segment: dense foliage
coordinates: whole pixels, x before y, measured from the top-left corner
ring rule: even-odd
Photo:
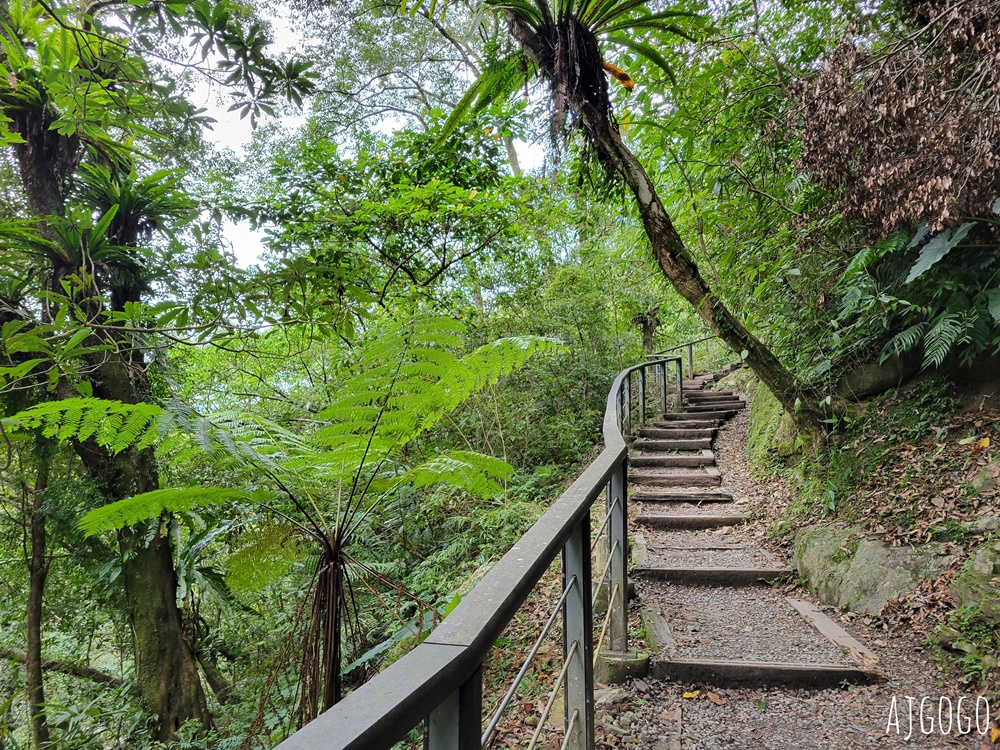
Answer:
[[[2,0],[0,68],[0,479],[0,748],[262,747],[275,743],[416,643],[525,530],[596,444],[608,386],[618,370],[650,352],[718,330],[756,368],[788,411],[808,416],[813,431],[843,430],[859,366],[898,368],[897,383],[919,370],[977,367],[1000,350],[995,62],[996,9],[988,3],[579,3],[316,3],[297,0],[279,9],[296,20],[296,54],[271,52],[268,7],[224,2],[70,4]],[[207,86],[257,129],[241,154],[206,141],[209,113],[193,104]],[[257,232],[256,261],[240,263],[225,234],[235,221]],[[845,455],[819,439],[834,474]],[[851,441],[880,426],[861,420],[848,429]]]

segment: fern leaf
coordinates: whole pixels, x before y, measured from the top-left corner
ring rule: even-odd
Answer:
[[[923,365],[924,369],[933,366],[937,367],[942,364],[954,345],[958,343],[964,331],[965,327],[959,314],[944,312],[933,323],[924,338],[924,345],[925,355]]]
[[[903,331],[895,335],[886,345],[880,358],[880,364],[893,355],[899,355],[911,350],[920,342],[922,336],[928,325],[926,321],[921,321],[909,327]]]
[[[71,398],[34,405],[4,420],[4,427],[13,430],[42,428],[44,436],[64,441],[74,438],[82,441],[93,438],[102,446],[116,453],[121,452],[140,439],[155,441],[158,434],[151,436],[147,432],[156,429],[156,418],[162,411],[158,405],[144,403],[131,404],[92,398]]]
[[[242,546],[226,560],[226,583],[236,592],[257,592],[273,581],[287,574],[293,565],[302,558],[304,550],[300,540],[296,537],[294,526],[271,524],[245,534],[241,538]]]
[[[228,488],[198,487],[187,487],[155,490],[96,508],[86,513],[77,524],[80,531],[89,537],[102,532],[117,530],[157,518],[164,512],[186,513],[196,507],[240,500],[249,502],[255,498],[250,492]]]
[[[508,480],[513,476],[514,470],[510,465],[499,459],[482,454],[465,451],[453,451],[446,454],[439,455],[402,475],[401,479],[418,487],[423,487],[438,484],[446,484],[466,491],[480,498],[491,498],[503,493],[503,487],[498,480]]]

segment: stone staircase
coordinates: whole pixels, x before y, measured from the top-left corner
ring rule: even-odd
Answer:
[[[649,668],[652,677],[721,688],[752,685],[826,688],[847,683],[872,683],[886,680],[873,653],[810,603],[785,596],[776,585],[792,578],[788,565],[738,532],[746,520],[745,504],[726,489],[713,449],[715,438],[725,423],[747,407],[744,399],[732,392],[710,388],[725,371],[685,381],[685,407],[641,429],[630,450],[629,476],[634,542],[633,567],[647,639],[656,653]]]

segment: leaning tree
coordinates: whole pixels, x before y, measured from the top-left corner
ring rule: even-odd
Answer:
[[[452,127],[469,113],[481,111],[494,102],[513,96],[537,75],[548,83],[553,97],[553,128],[557,133],[572,125],[580,127],[603,168],[622,179],[634,195],[645,232],[659,266],[676,291],[693,306],[711,329],[746,361],[784,407],[806,427],[820,433],[828,415],[824,407],[830,403],[822,395],[803,387],[767,346],[745,328],[707,284],[669,216],[647,171],[624,142],[612,113],[609,75],[629,90],[635,85],[628,73],[604,59],[601,44],[622,47],[671,74],[669,64],[658,49],[659,41],[668,37],[690,39],[700,22],[698,14],[684,9],[648,10],[642,0],[564,0],[551,6],[547,0],[486,0],[486,4],[502,12],[520,49],[493,62],[471,86],[448,120]]]

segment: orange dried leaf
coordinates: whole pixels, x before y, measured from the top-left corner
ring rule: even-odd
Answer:
[[[635,85],[633,79],[622,69],[612,64],[602,60],[602,68],[606,71],[622,85],[627,91],[632,91]]]

